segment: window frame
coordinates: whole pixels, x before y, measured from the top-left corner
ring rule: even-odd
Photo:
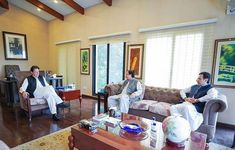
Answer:
[[[95,96],[97,95],[96,90],[96,53],[97,51],[96,46],[97,44],[93,45],[92,46],[92,72],[93,72],[92,75],[92,95]],[[106,73],[107,71],[106,78],[107,76],[106,84],[110,83],[109,82],[109,68],[110,64],[109,66],[110,60],[110,44],[113,44],[111,43],[106,43],[107,49],[107,69]],[[126,49],[126,42],[120,42],[123,43],[123,67],[122,78],[124,81],[125,75],[125,65]]]

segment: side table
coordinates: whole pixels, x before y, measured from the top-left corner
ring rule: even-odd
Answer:
[[[68,91],[64,90],[61,90],[57,91],[58,94],[61,99],[65,101],[69,101],[69,103],[71,99],[72,100],[79,99],[80,104],[80,108],[81,106],[82,98],[80,90],[66,90]]]
[[[104,112],[107,112],[108,110],[107,102],[108,94],[107,92],[103,91],[102,92],[98,92],[97,96],[98,94],[98,115],[100,113],[100,109],[101,97],[103,97],[104,105]]]
[[[7,80],[3,79],[1,80],[0,81],[0,96],[2,100],[6,105],[7,103],[7,106],[15,106],[19,105],[19,96],[17,84],[17,80],[13,79],[15,80]]]

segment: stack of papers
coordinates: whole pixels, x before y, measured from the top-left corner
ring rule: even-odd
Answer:
[[[110,116],[107,114],[102,113],[98,115],[97,115],[93,117],[92,116],[92,121],[97,122],[98,123],[103,122]]]

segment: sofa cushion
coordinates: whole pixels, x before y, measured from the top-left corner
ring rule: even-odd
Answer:
[[[156,87],[146,86],[145,91],[144,98],[142,99],[147,99],[156,100],[160,102],[165,102],[170,103],[177,104],[181,98],[180,95],[180,90],[177,89],[165,88]]]
[[[143,110],[149,110],[149,106],[153,105],[153,104],[157,103],[157,101],[149,100],[139,100],[141,101],[137,101],[131,104],[130,108],[134,109]]]
[[[46,99],[40,98],[30,98],[30,105],[35,105],[44,104],[48,103],[46,101]]]
[[[157,95],[157,90],[156,92],[155,87],[145,86],[145,91],[143,100],[144,99],[153,100],[157,100],[155,95]]]
[[[121,85],[119,84],[109,84],[105,86],[105,91],[109,93],[108,94],[109,96],[116,95],[117,94],[119,89],[120,89]]]
[[[164,102],[157,102],[159,103],[155,103],[149,106],[149,110],[150,112],[166,116],[169,116],[170,115],[170,111],[169,111],[171,104]]]

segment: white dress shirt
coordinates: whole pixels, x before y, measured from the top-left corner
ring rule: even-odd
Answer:
[[[20,89],[20,93],[23,93],[25,90],[26,92],[26,90],[28,86],[28,79],[26,78],[23,82],[23,83]],[[36,80],[36,89],[42,87],[43,87],[43,86],[39,80],[38,77],[34,77]],[[43,76],[43,78],[44,82],[47,87],[49,85],[45,79]]]

